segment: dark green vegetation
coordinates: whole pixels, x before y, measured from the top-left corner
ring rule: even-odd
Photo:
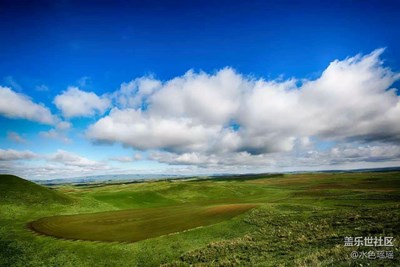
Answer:
[[[30,223],[29,227],[38,232],[52,236],[77,240],[108,241],[133,242],[185,230],[226,220],[231,218],[255,207],[255,205],[247,204],[227,204],[229,205],[206,206],[195,206],[187,205],[159,208],[137,209],[76,215],[68,215],[48,217]]]
[[[96,186],[79,186],[65,185],[48,189],[12,176],[0,176],[0,266],[160,266],[380,266],[400,266],[399,248],[400,216],[400,172],[373,172],[367,173],[327,173],[230,177],[219,177],[215,180],[166,181]],[[364,247],[344,247],[344,236],[394,236],[396,246],[384,248]],[[354,250],[362,251],[377,250],[394,250],[394,259],[352,260],[349,253]],[[51,235],[38,234],[30,230],[29,226],[37,231]],[[51,237],[58,236],[66,239]]]
[[[13,204],[17,203],[26,204],[36,204],[43,203],[41,204],[56,203],[63,203],[67,204],[72,202],[71,198],[63,194],[41,186],[29,181],[20,178],[16,176],[10,175],[0,175],[0,204],[11,203]]]

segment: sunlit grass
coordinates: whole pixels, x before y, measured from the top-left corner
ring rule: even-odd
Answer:
[[[343,236],[393,236],[398,240],[400,228],[400,172],[374,172],[370,173],[334,173],[297,174],[239,179],[227,179],[196,181],[168,181],[113,185],[79,186],[63,185],[50,190],[16,179],[9,183],[7,179],[0,178],[0,266],[157,266],[163,264],[173,266],[279,266],[367,266],[399,266],[398,241],[394,248],[395,256],[393,260],[353,260],[349,258],[351,249],[343,246]],[[45,229],[50,236],[35,234],[26,227],[31,221],[42,222]],[[61,232],[60,238],[84,239],[97,241],[76,241],[53,238]],[[107,242],[101,241],[124,241],[129,243]]]

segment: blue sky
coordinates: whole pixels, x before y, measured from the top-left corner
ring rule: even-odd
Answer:
[[[193,174],[223,172],[246,172],[398,166],[400,153],[400,130],[395,123],[400,121],[398,84],[400,64],[400,22],[398,1],[271,1],[220,1],[216,3],[200,1],[42,1],[0,1],[0,97],[0,171],[19,174],[32,179],[67,177],[92,174],[129,173],[176,173]]]

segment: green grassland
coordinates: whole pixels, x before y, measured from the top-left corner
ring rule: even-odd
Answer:
[[[227,205],[206,206],[198,205],[185,205],[169,207],[140,209],[131,209],[127,210],[73,215],[66,215],[47,217],[30,223],[29,227],[33,230],[46,235],[77,240],[132,242],[148,239],[149,238],[182,231],[227,220],[248,210],[255,207],[255,205],[247,204],[229,204]]]
[[[215,266],[400,266],[399,242],[400,222],[400,172],[371,172],[367,173],[319,173],[222,177],[212,179],[155,181],[139,183],[103,184],[79,186],[67,185],[43,187],[11,175],[0,175],[0,266]],[[396,239],[394,247],[344,247],[344,236],[392,236]],[[350,253],[354,250],[390,250],[394,252],[394,259],[350,259]]]

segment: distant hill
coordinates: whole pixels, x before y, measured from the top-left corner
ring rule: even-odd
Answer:
[[[99,175],[79,177],[63,178],[56,179],[38,180],[33,180],[35,183],[43,185],[49,185],[72,184],[87,184],[100,182],[103,183],[109,183],[126,181],[129,182],[141,182],[153,180],[170,179],[175,179],[187,177],[183,175],[163,174],[113,174],[111,175]]]
[[[0,203],[29,204],[38,204],[57,203],[64,204],[71,202],[71,198],[59,192],[54,191],[48,188],[38,185],[34,183],[13,175],[6,175],[0,174]]]

